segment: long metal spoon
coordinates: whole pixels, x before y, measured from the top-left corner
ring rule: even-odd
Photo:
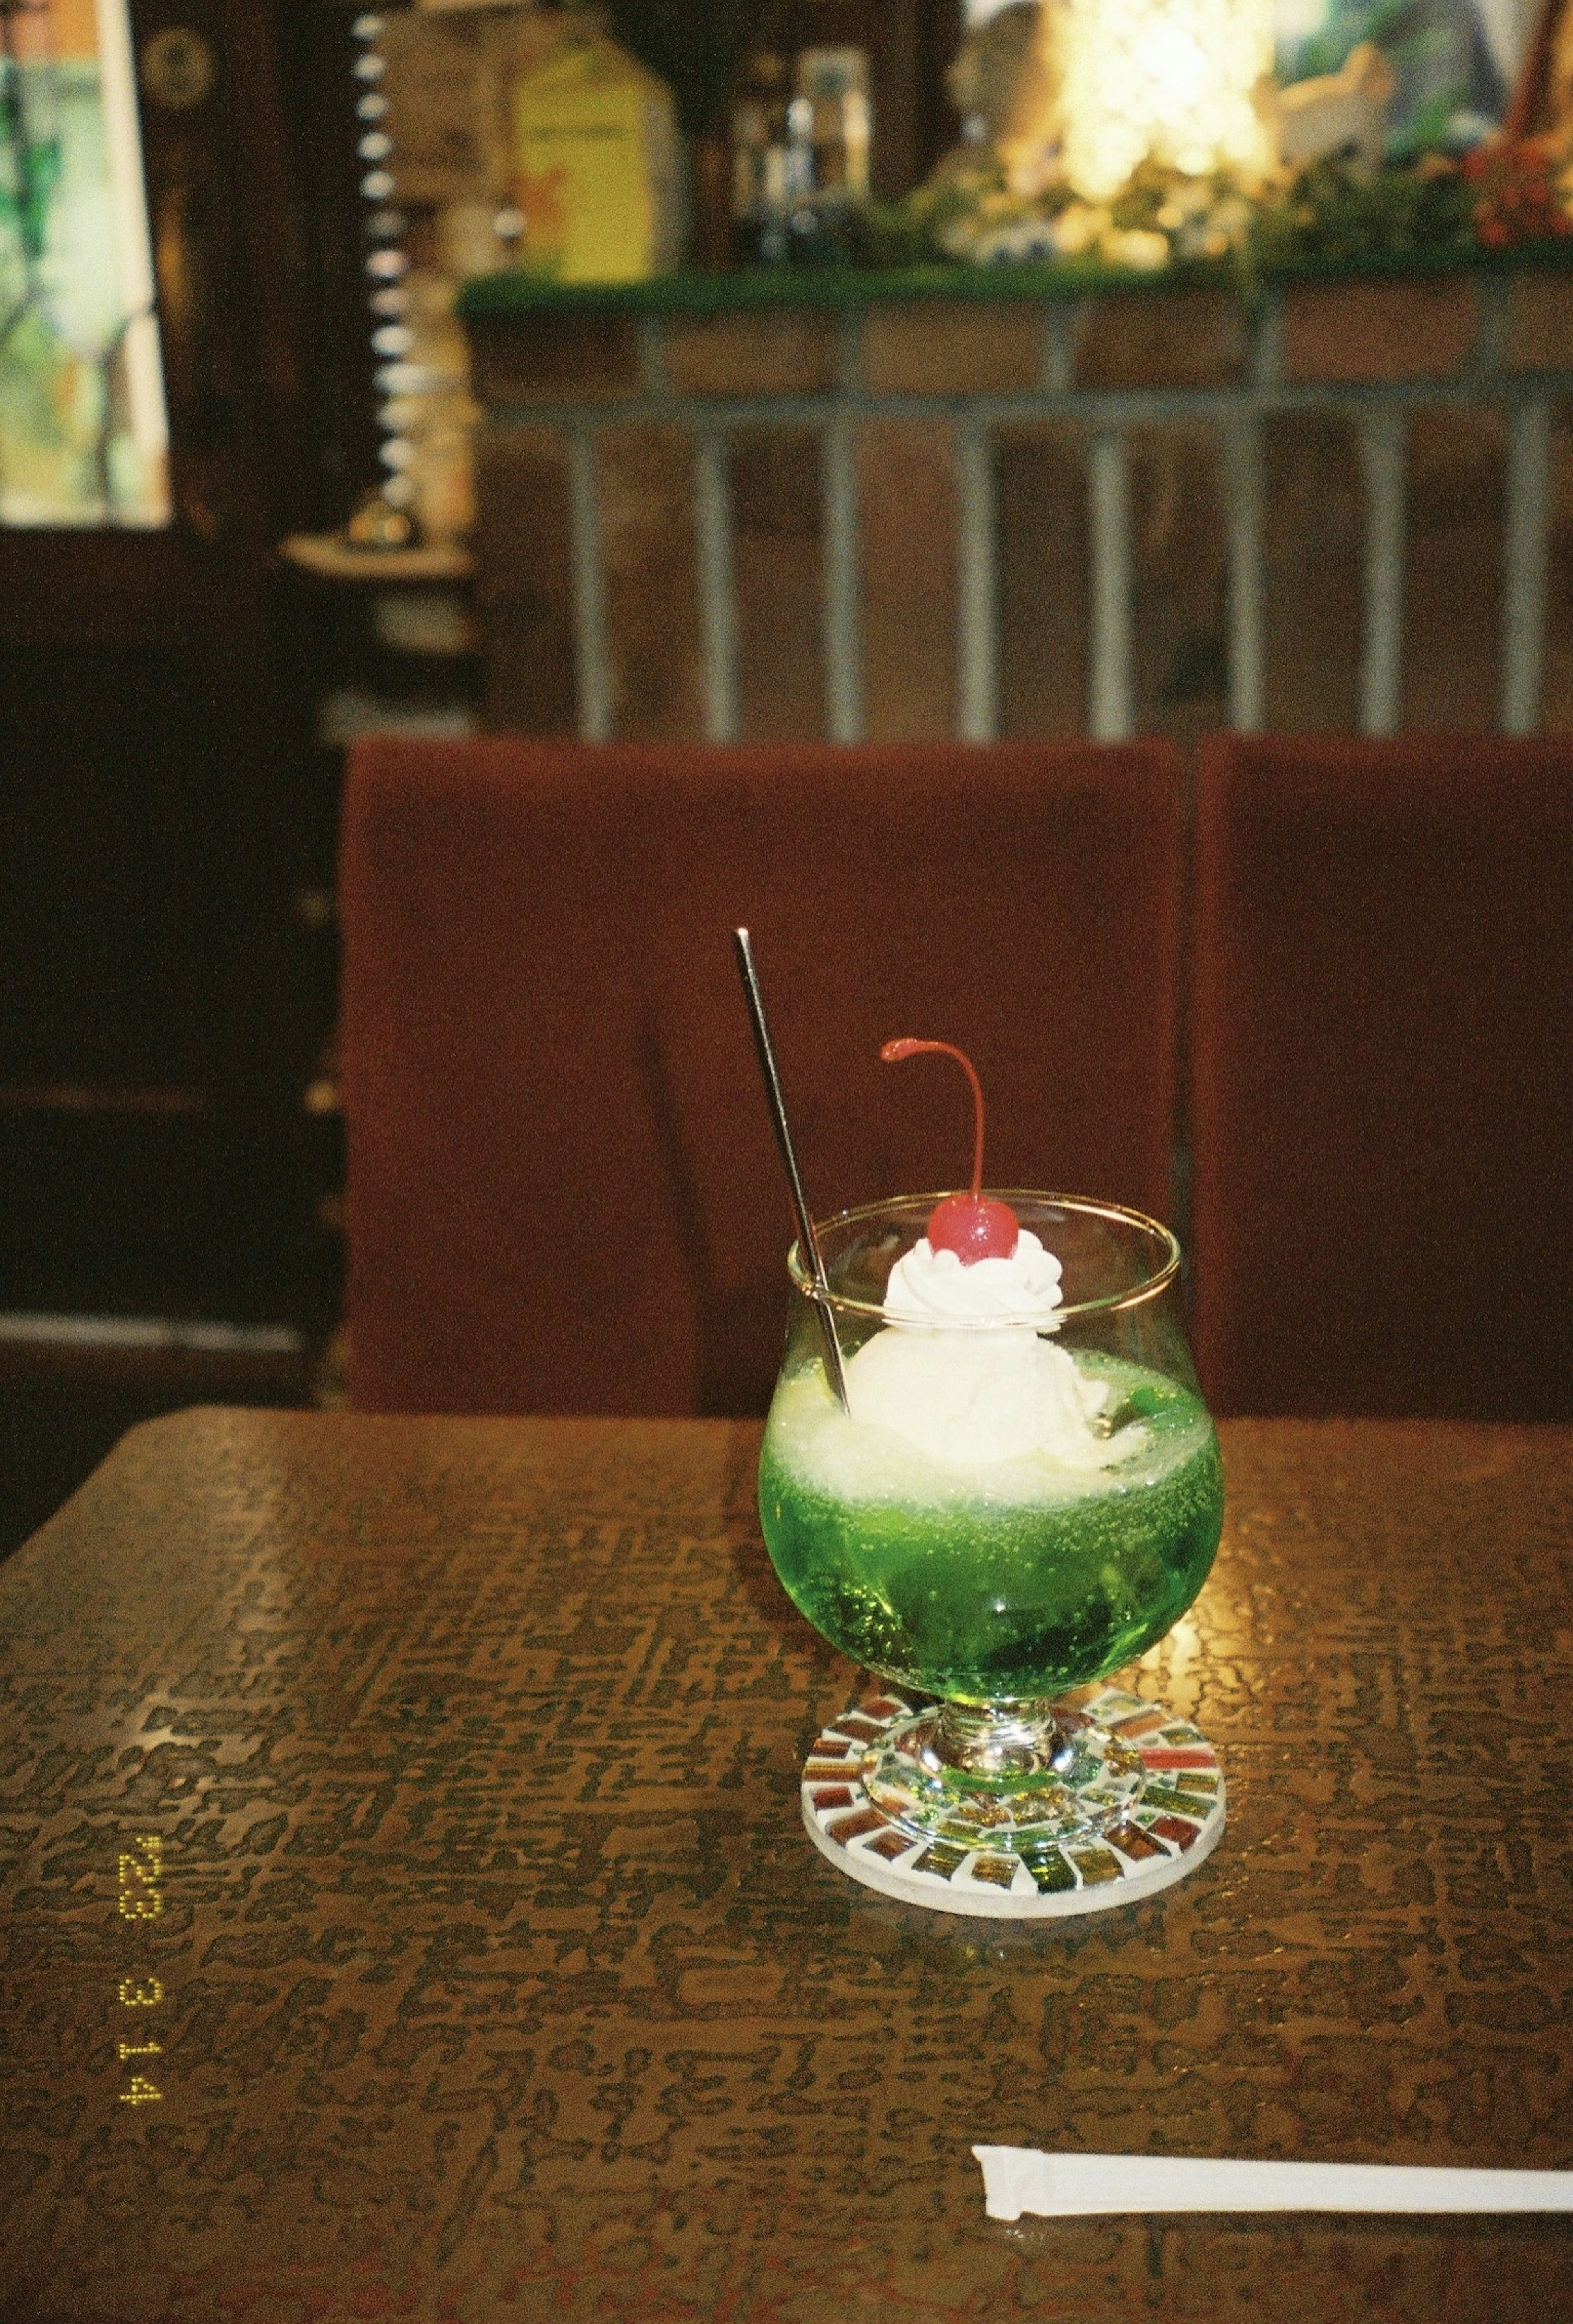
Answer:
[[[831,1306],[829,1285],[815,1228],[808,1208],[771,1041],[749,931],[746,927],[734,929],[733,942],[777,1139],[787,1178],[803,1250],[806,1253],[814,1288],[814,1295],[823,1343],[827,1377],[843,1409],[849,1408],[845,1375]]]

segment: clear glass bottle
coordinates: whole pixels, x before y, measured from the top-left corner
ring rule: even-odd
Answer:
[[[869,198],[871,115],[868,91],[869,71],[866,52],[851,47],[805,49],[796,60],[795,97],[788,110],[789,140],[797,161],[795,173],[796,199],[789,217],[795,256],[843,262],[856,256],[861,217]]]
[[[791,205],[791,171],[788,164],[788,79],[786,61],[773,50],[760,49],[750,57],[741,77],[732,112],[732,214],[739,256],[756,263],[780,263],[787,257],[787,217]]]
[[[835,262],[855,258],[869,191],[870,115],[866,54],[857,48],[814,48],[800,53],[790,78],[781,56],[772,49],[755,51],[742,76],[732,116],[734,217],[741,255],[759,263]]]

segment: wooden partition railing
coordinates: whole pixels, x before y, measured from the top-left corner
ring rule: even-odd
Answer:
[[[1128,289],[1075,300],[1006,280],[917,298],[900,278],[843,278],[735,290],[683,281],[594,299],[493,281],[467,295],[481,400],[481,588],[496,723],[582,735],[691,734],[716,741],[816,731],[834,740],[947,731],[967,740],[1075,728],[1110,740],[1149,727],[1493,727],[1512,734],[1573,724],[1573,616],[1562,532],[1573,482],[1563,415],[1573,394],[1573,273],[1527,268],[1279,285],[1250,309],[1223,290]],[[813,687],[770,675],[768,558],[740,530],[739,469],[772,443],[795,447],[798,523],[814,553],[791,559],[788,632],[819,667]],[[741,603],[738,561],[746,544],[754,586]],[[950,668],[934,676],[941,615]],[[917,500],[906,506],[902,446]]]

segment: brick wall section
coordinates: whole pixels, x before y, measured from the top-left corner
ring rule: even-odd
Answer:
[[[1072,383],[1082,389],[1219,388],[1243,384],[1247,377],[1251,334],[1247,315],[1233,295],[1220,290],[1171,291],[1152,290],[1105,297],[1081,304],[1074,324]]]
[[[833,317],[821,313],[790,312],[672,318],[666,333],[666,368],[671,392],[697,398],[821,392],[832,388],[836,380],[836,333]]]
[[[1044,364],[1044,323],[1041,311],[1034,305],[998,305],[934,300],[870,309],[863,326],[860,362],[861,383],[872,394],[949,396],[1029,392],[1041,383]]]
[[[945,422],[882,421],[866,426],[860,439],[859,493],[862,539],[864,702],[867,733],[870,740],[934,739],[953,733],[955,722],[957,515],[952,429]]]
[[[1406,486],[1408,509],[1402,724],[1406,731],[1493,731],[1496,725],[1502,683],[1500,606],[1505,504],[1504,429],[1501,413],[1489,408],[1451,408],[1415,414],[1409,433]]]
[[[1266,725],[1271,731],[1351,731],[1358,723],[1366,493],[1356,424],[1343,412],[1276,412],[1263,421],[1265,482],[1264,598]]]
[[[1131,436],[1131,548],[1136,720],[1137,732],[1166,731],[1183,740],[1228,724],[1228,524],[1218,439],[1210,428],[1183,425],[1135,429]]]
[[[1082,429],[1048,423],[1011,428],[1001,434],[996,457],[999,555],[1001,733],[1010,740],[1076,735],[1084,731],[1089,687],[1089,612],[1086,584],[1090,549]]]
[[[1504,341],[1504,369],[1510,374],[1573,371],[1573,274],[1532,274],[1526,272],[1512,276],[1508,285]]]
[[[596,405],[637,394],[640,384],[639,323],[635,318],[621,314],[545,314],[498,322],[470,333],[474,355],[474,392],[483,406],[584,402]]]
[[[1437,280],[1357,281],[1295,285],[1286,295],[1283,328],[1283,377],[1291,384],[1355,384],[1451,379],[1463,371],[1476,347],[1479,312],[1479,287],[1470,276],[1448,276]]]
[[[684,740],[704,731],[692,447],[685,432],[671,427],[619,425],[603,429],[599,441],[599,483],[605,576],[607,627],[613,689],[613,729],[620,739]]]
[[[485,427],[479,437],[477,466],[477,610],[485,650],[485,717],[494,728],[536,734],[573,733],[576,715],[569,529],[568,444],[564,430],[543,426]]]
[[[781,742],[822,734],[823,720],[824,686],[822,611],[822,481],[819,441],[808,429],[745,429],[733,436],[731,467],[734,544],[734,584],[738,606],[741,740]]]
[[[1262,451],[1261,604],[1266,724],[1286,730],[1348,731],[1360,717],[1369,490],[1362,410],[1407,412],[1401,715],[1404,726],[1473,731],[1496,724],[1504,689],[1503,613],[1513,407],[1524,398],[1556,397],[1542,724],[1573,729],[1573,273],[1522,267],[1508,273],[1290,282],[1256,315],[1225,290],[1146,286],[1045,305],[1037,300],[919,297],[844,314],[816,305],[641,320],[623,311],[518,314],[474,327],[476,391],[493,415],[481,439],[479,586],[492,723],[537,732],[574,731],[575,678],[566,424],[580,410],[597,431],[614,732],[621,735],[699,736],[706,728],[691,429],[725,420],[733,528],[739,731],[744,738],[786,739],[824,732],[823,456],[801,399],[853,413],[857,447],[866,728],[870,736],[943,736],[958,717],[956,613],[962,507],[955,429],[972,398],[993,438],[999,732],[1022,736],[1082,731],[1088,714],[1092,544],[1085,461],[1093,433],[1116,428],[1128,448],[1134,696],[1138,725],[1186,735],[1229,716],[1231,426],[1254,414]]]

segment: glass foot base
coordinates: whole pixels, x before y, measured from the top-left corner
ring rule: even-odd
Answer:
[[[1225,1827],[1225,1784],[1216,1754],[1193,1725],[1115,1686],[1101,1683],[1065,1697],[1053,1707],[1064,1747],[1053,1758],[1003,1783],[968,1782],[942,1763],[934,1748],[940,1712],[885,1692],[860,1703],[820,1734],[803,1769],[802,1812],[809,1835],[826,1858],[852,1877],[893,1897],[952,1914],[1015,1918],[1067,1916],[1120,1905],[1178,1882],[1210,1854]]]

